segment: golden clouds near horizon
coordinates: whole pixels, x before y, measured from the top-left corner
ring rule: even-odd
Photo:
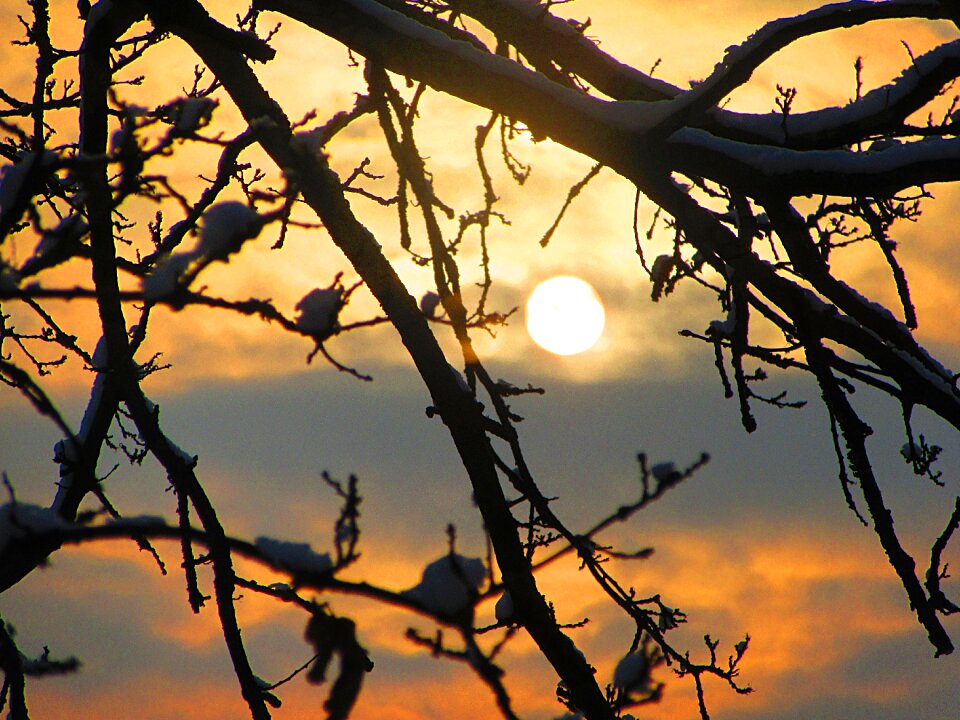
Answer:
[[[739,678],[757,691],[745,699],[715,683],[708,683],[708,700],[714,717],[725,718],[776,708],[782,711],[822,695],[897,700],[929,670],[902,667],[899,681],[851,677],[848,669],[892,639],[905,644],[915,624],[900,596],[902,592],[875,547],[855,547],[841,557],[835,547],[850,547],[850,536],[834,537],[813,527],[779,527],[775,546],[764,529],[741,535],[733,546],[722,532],[663,528],[654,558],[639,563],[614,562],[612,572],[641,593],[654,586],[667,603],[686,612],[690,623],[673,632],[692,649],[694,660],[706,652],[699,640],[705,632],[721,640],[724,653],[747,632],[752,638]],[[112,542],[71,549],[49,569],[11,592],[4,610],[13,618],[56,609],[62,618],[53,654],[78,651],[85,664],[76,678],[49,678],[31,685],[31,706],[40,718],[57,716],[57,708],[71,707],[78,717],[111,711],[112,716],[167,720],[176,707],[183,717],[224,718],[243,712],[222,644],[212,603],[197,616],[188,609],[180,576],[161,576],[154,562],[131,543]],[[389,707],[410,720],[432,720],[462,708],[457,717],[481,719],[496,713],[492,694],[462,663],[434,659],[403,637],[410,625],[430,636],[433,625],[426,619],[380,603],[331,595],[332,608],[356,620],[360,639],[376,662],[353,716],[359,720],[375,720]],[[602,600],[601,593],[572,558],[545,569],[538,577],[541,589],[556,608],[561,622],[591,621],[582,628],[568,631],[597,670],[601,686],[609,681],[632,633]],[[245,590],[237,605],[258,676],[275,683],[308,659],[310,650],[302,640],[304,616],[281,604]],[[555,676],[524,635],[509,643],[497,660],[507,669],[507,689],[528,717],[544,720],[563,714],[553,697]],[[399,570],[389,547],[371,546],[352,573],[402,588],[416,582],[419,570],[413,563]],[[655,680],[668,683],[663,702],[648,709],[651,718],[675,720],[696,714],[696,700],[692,685],[660,667]],[[328,686],[310,686],[300,677],[274,691],[284,700],[283,718],[306,718],[326,696]],[[26,627],[19,640],[27,652],[51,638],[37,635],[38,627]],[[101,581],[114,572],[139,592],[116,594]],[[205,698],[202,714],[181,704],[187,701],[156,696],[163,685],[179,698]],[[174,543],[160,543],[161,555],[172,565],[179,552]],[[478,625],[492,620],[492,600],[479,607]],[[119,670],[108,660],[119,652],[128,658]],[[250,577],[254,565],[241,560],[237,572]],[[103,673],[120,671],[113,682],[96,683]],[[479,638],[484,645],[496,642],[497,633]],[[100,643],[82,641],[88,635],[103,638]]]

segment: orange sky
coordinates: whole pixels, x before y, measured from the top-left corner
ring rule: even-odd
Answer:
[[[735,406],[721,402],[709,351],[676,335],[683,326],[700,331],[721,312],[711,299],[689,287],[654,305],[632,244],[632,187],[606,170],[586,188],[546,250],[537,244],[570,187],[592,163],[551,143],[520,140],[515,148],[535,169],[525,188],[514,188],[492,149],[488,156],[510,224],[490,236],[497,309],[519,306],[538,280],[568,272],[590,280],[607,305],[607,332],[596,348],[578,357],[557,358],[539,350],[527,339],[519,316],[495,338],[477,337],[480,355],[517,384],[547,382],[547,397],[519,403],[539,476],[581,526],[633,495],[637,449],[684,464],[706,449],[719,459],[673,496],[612,537],[658,548],[652,560],[617,568],[642,593],[655,591],[690,615],[690,626],[677,632],[702,656],[701,636],[709,631],[729,648],[747,632],[753,637],[741,678],[757,690],[746,698],[710,682],[708,698],[717,718],[891,719],[914,707],[927,720],[951,718],[960,699],[960,662],[955,656],[935,662],[874,537],[843,507],[820,407],[787,417],[761,411],[761,430],[751,442],[738,430]],[[356,574],[399,590],[416,584],[423,564],[443,552],[445,523],[456,521],[465,553],[483,554],[482,534],[472,513],[466,482],[442,430],[422,417],[427,394],[409,378],[408,362],[391,328],[340,336],[329,345],[334,356],[378,378],[365,387],[321,364],[303,365],[311,344],[264,323],[208,310],[155,313],[149,348],[175,367],[147,382],[174,434],[201,455],[200,473],[234,534],[310,538],[318,548],[329,542],[334,504],[317,480],[320,470],[361,475],[369,524]],[[186,605],[175,546],[163,550],[172,573],[165,578],[130,545],[112,543],[71,550],[0,598],[0,611],[20,630],[24,651],[80,655],[85,664],[79,676],[32,682],[29,697],[33,717],[141,717],[146,720],[235,718],[244,712],[211,609],[195,617]],[[594,20],[590,32],[607,51],[645,70],[662,57],[657,75],[679,84],[705,76],[724,51],[771,18],[812,8],[816,3],[580,0],[557,11]],[[333,605],[354,616],[377,665],[355,715],[359,720],[493,717],[491,693],[463,667],[430,659],[401,637],[409,624],[429,633],[426,620],[375,604],[340,600]],[[904,67],[903,37],[917,55],[952,33],[945,27],[890,23],[806,41],[760,71],[731,101],[738,110],[770,111],[777,81],[798,87],[798,110],[845,102],[853,93],[853,58],[864,56],[868,86],[888,81]],[[348,267],[320,230],[293,230],[280,254],[268,249],[275,236],[267,232],[227,266],[211,268],[202,279],[225,297],[270,296],[289,316],[300,297]],[[937,197],[921,223],[901,229],[902,255],[920,315],[920,335],[952,362],[960,361],[960,339],[949,309],[959,303],[952,239],[952,190],[933,188]],[[294,119],[317,107],[321,119],[350,103],[361,76],[345,67],[344,49],[288,22],[274,41],[281,57],[257,71]],[[425,101],[420,139],[442,199],[458,209],[477,207],[483,192],[473,166],[473,131],[487,113],[441,97]],[[605,685],[630,639],[630,631],[571,564],[544,572],[541,586],[565,622],[593,621],[574,633]],[[0,462],[24,499],[48,504],[56,474],[48,461],[55,434],[32,417],[18,394],[0,391]],[[277,680],[309,657],[300,616],[256,597],[238,604],[260,676]],[[508,687],[524,717],[546,720],[563,713],[553,697],[554,677],[527,641],[520,639],[504,655]],[[897,443],[883,448],[895,500],[908,509],[905,533],[912,538],[942,523],[941,498],[895,464]],[[154,466],[138,476],[124,467],[108,485],[126,512],[174,512],[164,479]],[[150,56],[145,88],[129,90],[131,102],[176,97],[193,73],[182,44]],[[400,248],[392,214],[357,199],[356,206],[415,295],[430,288],[429,272],[415,266]],[[334,144],[331,163],[345,173],[368,155],[387,178],[376,187],[389,196],[394,179],[370,120]],[[78,423],[91,377],[74,364],[43,382]],[[676,720],[696,714],[692,685],[660,670],[666,698],[641,717]],[[868,249],[837,265],[844,276],[889,303],[892,289]],[[281,690],[280,718],[314,718],[325,692],[298,678]],[[92,304],[50,307],[92,349],[97,326]],[[29,80],[30,54],[3,44],[0,53],[8,82]],[[54,0],[55,27],[62,42],[78,37],[72,0]],[[478,248],[469,243],[460,255],[465,286],[479,279]],[[0,0],[0,39],[16,32],[14,0]],[[194,159],[157,165],[188,182],[197,172]],[[361,289],[348,318],[370,318],[378,309]],[[782,381],[814,404],[818,393],[808,385]],[[645,248],[650,259],[669,246],[665,233]],[[57,281],[88,280],[75,268],[66,268]],[[155,210],[144,203],[129,213],[141,221]],[[216,116],[231,128],[231,110],[224,101]],[[16,241],[20,258],[33,249],[31,238]],[[640,227],[645,230],[653,209],[643,201]],[[228,18],[235,6],[225,0],[216,4]]]

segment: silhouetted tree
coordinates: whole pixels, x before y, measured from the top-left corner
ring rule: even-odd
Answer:
[[[265,718],[280,699],[253,673],[233,605],[239,587],[304,609],[307,640],[315,652],[307,677],[320,683],[335,655],[341,664],[325,705],[329,718],[346,718],[372,665],[351,621],[304,594],[357,593],[429,615],[459,638],[413,637],[439,655],[466,662],[489,685],[505,718],[516,716],[493,649],[477,644],[480,633],[529,634],[559,677],[558,698],[570,711],[597,720],[660,697],[650,669],[659,664],[695,682],[702,717],[708,717],[701,679],[712,674],[745,693],[737,678],[747,639],[724,651],[707,636],[708,662],[698,663],[670,640],[684,613],[620,585],[604,560],[629,555],[598,544],[597,533],[649,505],[697,469],[640,463],[641,496],[588,530],[575,529],[581,518],[560,518],[528,469],[510,401],[538,389],[493,379],[471,343],[472,334],[504,323],[505,314],[487,309],[492,278],[485,248],[490,224],[502,220],[485,152],[497,136],[502,160],[519,183],[529,170],[510,152],[514,137],[547,138],[595,160],[596,168],[570,191],[564,209],[601,168],[619,174],[659,208],[653,222],[673,234],[673,251],[646,262],[642,233],[633,239],[658,301],[684,281],[716,296],[722,317],[692,337],[712,346],[725,394],[737,399],[743,428],[755,430],[754,403],[790,406],[784,395],[759,393],[765,366],[810,374],[818,384],[830,422],[844,498],[861,522],[872,527],[937,655],[954,651],[941,619],[960,609],[943,591],[944,553],[960,521],[959,498],[921,569],[900,542],[866,443],[871,431],[851,398],[856,387],[890,395],[902,408],[904,455],[916,474],[940,482],[933,465],[940,450],[912,430],[912,410],[922,406],[960,430],[958,379],[919,344],[907,279],[897,260],[896,224],[919,219],[926,185],[960,178],[956,112],[943,96],[960,71],[960,40],[911,58],[897,79],[864,93],[856,60],[856,96],[845,106],[795,113],[793,89],[778,87],[777,112],[753,115],[725,109],[724,102],[762,63],[802,37],[894,18],[960,21],[957,3],[928,0],[844,1],[770,23],[725,52],[710,75],[685,90],[611,58],[588,34],[589,22],[562,18],[563,3],[530,0],[256,0],[229,28],[197,0],[104,0],[78,3],[83,29],[80,47],[61,48],[52,43],[48,0],[32,0],[22,25],[36,70],[32,85],[0,91],[5,168],[0,185],[0,299],[6,312],[0,316],[0,379],[58,427],[59,489],[45,508],[11,501],[0,510],[0,583],[13,587],[64,545],[127,536],[149,550],[155,538],[179,539],[190,606],[199,612],[211,593],[243,697],[253,718]],[[162,365],[142,350],[158,304],[178,310],[200,305],[261,318],[314,341],[317,355],[362,379],[365,375],[333,358],[328,348],[341,334],[388,322],[396,329],[459,453],[491,546],[492,565],[451,550],[426,568],[421,582],[404,594],[343,579],[339,572],[358,558],[358,481],[326,480],[342,501],[333,554],[265,537],[252,542],[230,535],[206,493],[191,450],[178,447],[146,391],[146,380]],[[222,297],[196,280],[212,263],[228,263],[252,237],[273,232],[279,252],[289,228],[318,222],[353,267],[354,279],[339,276],[304,295],[291,319],[267,299]],[[365,92],[326,121],[289,118],[255,71],[277,53],[261,24],[290,18],[342,44],[362,67]],[[612,685],[603,688],[538,589],[535,569],[565,553],[574,557],[637,628]],[[418,144],[417,122],[430,93],[442,93],[491,111],[476,133],[476,164],[484,206],[459,215],[444,203]],[[124,517],[106,495],[97,467],[106,450],[161,464],[174,492],[178,522]],[[198,63],[193,88],[144,108],[126,99],[132,73],[155,46],[179,42],[187,64]],[[329,167],[339,134],[356,123],[378,126],[398,179],[394,195],[382,198],[369,189],[375,168],[363,162],[345,179]],[[837,277],[829,263],[855,242],[875,245],[895,284],[900,306],[893,313]],[[397,212],[397,243],[434,274],[435,291],[418,301],[404,285],[375,236],[357,215],[369,202]],[[73,669],[76,662],[26,658],[8,631],[0,632],[0,659],[11,718],[26,718],[25,676]],[[69,356],[95,371],[88,405],[78,426],[59,411],[42,380]],[[162,162],[213,146],[220,152],[199,190],[164,173]],[[46,306],[63,299],[96,315],[102,336],[88,348]],[[470,237],[482,246],[486,278],[477,294],[461,288],[456,249]],[[340,315],[360,285],[374,295],[385,316],[347,323]],[[290,574],[292,583],[267,585],[237,573],[237,554]],[[481,596],[499,595],[496,628],[475,628],[472,608]],[[157,203],[156,217],[145,225],[127,220],[126,209],[140,199]],[[264,150],[284,185],[275,188],[248,158]],[[64,286],[59,267],[85,265],[92,280]],[[436,337],[451,331],[462,356],[448,359]],[[238,109],[245,126],[233,134],[218,118]],[[42,333],[21,331],[14,317],[39,317]],[[25,259],[13,249],[37,243]],[[238,188],[246,201],[222,199]],[[209,561],[210,579],[197,570]]]

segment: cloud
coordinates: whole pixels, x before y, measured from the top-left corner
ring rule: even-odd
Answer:
[[[248,713],[235,682],[223,677],[215,680],[208,676],[173,676],[160,672],[146,670],[122,683],[108,681],[98,685],[80,690],[72,680],[50,679],[42,683],[43,691],[29,694],[29,705],[32,713],[38,717],[88,716],[113,717],[140,717],[151,720],[233,720]]]
[[[684,288],[655,305],[632,243],[633,188],[605,171],[577,199],[547,249],[538,245],[569,189],[590,168],[590,161],[547,143],[518,139],[513,149],[535,169],[523,189],[513,186],[493,144],[486,155],[511,226],[492,223],[488,239],[496,282],[489,307],[504,311],[521,304],[535,283],[554,273],[578,273],[596,285],[608,309],[609,333],[595,352],[561,359],[533,348],[523,329],[522,309],[494,339],[476,332],[478,349],[496,375],[546,385],[547,396],[514,400],[530,466],[560,513],[580,531],[640,493],[635,452],[686,466],[706,450],[715,458],[706,468],[629,524],[603,536],[628,548],[656,547],[652,560],[614,567],[625,582],[689,611],[691,623],[675,633],[702,658],[701,635],[710,631],[729,648],[748,631],[753,636],[741,678],[758,688],[754,696],[738,697],[718,683],[707,685],[715,718],[943,719],[957,706],[956,659],[934,662],[873,534],[859,526],[842,502],[825,415],[816,407],[793,413],[757,408],[761,428],[748,439],[711,373],[711,349],[675,337],[681,326],[700,331],[721,312],[708,294]],[[363,497],[361,559],[350,574],[399,590],[417,583],[424,564],[445,549],[447,522],[457,524],[459,551],[480,555],[485,547],[466,478],[440,420],[425,417],[429,398],[389,327],[354,333],[330,341],[330,352],[378,378],[370,386],[303,360],[311,344],[267,324],[212,310],[159,311],[147,349],[175,366],[145,383],[174,439],[200,458],[198,470],[230,530],[248,537],[263,533],[328,549],[338,502],[318,478],[324,468],[340,478],[357,472]],[[176,546],[162,546],[171,574],[165,577],[127,542],[66,551],[5,596],[4,617],[16,624],[27,652],[79,653],[85,664],[78,678],[39,681],[31,686],[31,706],[38,716],[81,715],[217,718],[243,715],[212,607],[196,617],[187,609]],[[778,14],[799,11],[798,3],[674,3],[648,7],[620,1],[589,6],[602,47],[646,69],[662,54],[661,74],[681,84],[708,73],[727,47]],[[377,665],[356,718],[491,717],[493,699],[464,666],[436,661],[402,637],[408,624],[430,632],[430,622],[394,608],[337,596],[331,606],[355,618]],[[321,229],[293,229],[280,253],[262,239],[202,279],[225,298],[270,297],[290,316],[298,299],[348,266]],[[927,218],[897,236],[920,314],[922,335],[956,357],[957,336],[948,311],[958,303],[952,235],[952,191],[939,189]],[[277,39],[292,56],[258,70],[296,116],[318,105],[321,119],[350,104],[359,80],[340,47],[291,25]],[[472,160],[473,129],[487,114],[464,104],[427,97],[420,137],[441,197],[461,210],[479,208],[482,189]],[[572,634],[606,681],[633,634],[572,560],[544,571],[538,581],[564,622],[592,621]],[[853,93],[851,61],[865,47],[869,82],[883,82],[904,64],[890,25],[872,35],[837,33],[815,38],[817,53],[795,66],[817,83],[800,85],[799,103],[842,102]],[[911,477],[898,458],[897,408],[858,396],[853,400],[875,418],[878,467],[911,548],[925,548],[945,520],[948,496]],[[6,392],[0,426],[0,455],[21,498],[47,503],[55,490],[56,468],[49,461],[57,434]],[[308,658],[301,615],[247,592],[238,605],[259,674],[277,680]],[[503,654],[510,689],[519,707],[538,719],[560,714],[553,695],[555,678],[530,641],[520,637]],[[105,484],[123,512],[175,510],[163,473],[154,466],[136,475],[124,464]],[[367,185],[389,197],[396,185],[370,117],[335,145],[332,163],[344,175],[369,154],[384,180]],[[351,198],[416,296],[433,280],[400,249],[394,210]],[[872,296],[892,305],[891,285],[866,245],[835,265]],[[44,381],[78,424],[92,377],[74,365]],[[794,82],[794,69],[775,63],[734,100],[740,107],[770,109],[775,81]],[[92,302],[65,308],[52,303],[57,318],[92,349],[99,322]],[[692,688],[661,671],[668,695],[649,718],[694,715]],[[289,717],[315,713],[326,691],[297,680],[281,690]],[[474,234],[459,249],[465,291],[475,299],[481,252]],[[183,77],[153,73],[143,93],[180,95]],[[767,385],[816,401],[817,388],[774,373]],[[357,320],[380,313],[363,288],[348,311]],[[68,267],[56,283],[89,282],[89,272]],[[670,247],[670,237],[656,235],[646,249],[649,259]],[[167,166],[177,179],[196,175],[193,162]],[[456,365],[458,348],[445,327],[441,341]],[[128,209],[140,222],[152,217],[155,206]],[[641,232],[653,212],[642,200]],[[303,74],[307,64],[341,69]],[[957,477],[957,458],[950,457],[947,478]],[[910,42],[918,53],[934,36]]]

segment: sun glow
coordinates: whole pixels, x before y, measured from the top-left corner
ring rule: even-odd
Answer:
[[[535,288],[526,303],[526,327],[532,339],[543,348],[557,355],[571,355],[583,352],[594,346],[602,334],[605,322],[604,307],[596,291],[584,280],[571,276],[557,276],[544,281]]]

